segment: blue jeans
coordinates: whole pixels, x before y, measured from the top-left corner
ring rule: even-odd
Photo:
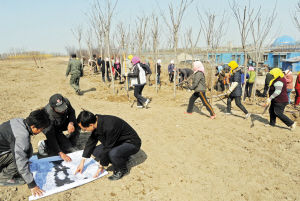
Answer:
[[[129,156],[130,156],[137,153],[139,151],[140,147],[137,146],[129,143],[124,143],[122,144],[112,148],[109,152],[108,154],[110,162],[111,162],[115,171],[117,171],[122,170],[127,168],[126,165],[127,161],[129,160]],[[96,157],[100,156],[100,155],[103,151],[104,146],[101,144],[97,146],[96,147],[93,152],[93,155]]]
[[[287,89],[288,101],[289,105],[290,103],[290,95],[292,91],[292,89]]]

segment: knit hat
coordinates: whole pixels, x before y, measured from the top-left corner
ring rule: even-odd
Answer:
[[[131,61],[132,64],[134,65],[140,62],[140,58],[136,56],[134,56]]]
[[[193,64],[193,68],[194,72],[195,72],[199,71],[204,73],[205,71],[204,72],[204,67],[201,61],[195,61]]]

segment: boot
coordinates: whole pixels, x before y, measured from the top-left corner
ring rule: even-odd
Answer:
[[[128,173],[128,169],[126,168],[124,168],[124,169],[116,171],[114,171],[113,175],[108,177],[109,180],[117,180],[121,179],[124,175]]]

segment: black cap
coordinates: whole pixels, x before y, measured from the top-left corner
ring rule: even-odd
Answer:
[[[62,95],[60,94],[55,94],[50,97],[49,102],[50,106],[57,112],[62,113],[66,111],[68,107]]]

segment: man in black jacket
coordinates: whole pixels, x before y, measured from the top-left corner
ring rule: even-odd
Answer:
[[[18,118],[12,119],[0,125],[0,185],[8,186],[24,184],[26,182],[31,191],[33,195],[42,195],[43,191],[37,186],[35,182],[32,174],[29,169],[29,158],[32,156],[33,150],[30,140],[30,136],[39,134],[43,129],[49,126],[50,122],[48,115],[44,109],[39,109],[30,113],[30,114],[26,119]]]
[[[94,115],[93,113],[86,111],[82,111],[78,116],[77,121],[82,130],[87,131],[92,133],[87,142],[82,156],[83,157],[75,173],[82,172],[84,168],[85,159],[90,157],[91,155],[95,156],[95,160],[99,162],[99,168],[94,176],[96,177],[103,172],[104,168],[103,166],[108,166],[109,163],[112,163],[114,170],[114,174],[108,178],[111,180],[117,180],[123,177],[128,171],[126,164],[129,159],[129,156],[135,154],[139,151],[141,144],[141,140],[136,132],[128,123],[121,119],[117,117],[108,115]],[[102,144],[96,146],[99,140]]]
[[[65,161],[71,161],[71,158],[65,154],[71,152],[76,151],[76,147],[79,136],[79,128],[76,121],[75,111],[71,105],[68,99],[64,97],[60,94],[55,94],[49,98],[49,103],[45,107],[46,111],[49,115],[51,122],[50,126],[43,131],[46,136],[47,140],[39,142],[38,150],[40,155],[45,156],[49,156],[58,155]],[[62,133],[67,130],[69,134],[68,137]]]

